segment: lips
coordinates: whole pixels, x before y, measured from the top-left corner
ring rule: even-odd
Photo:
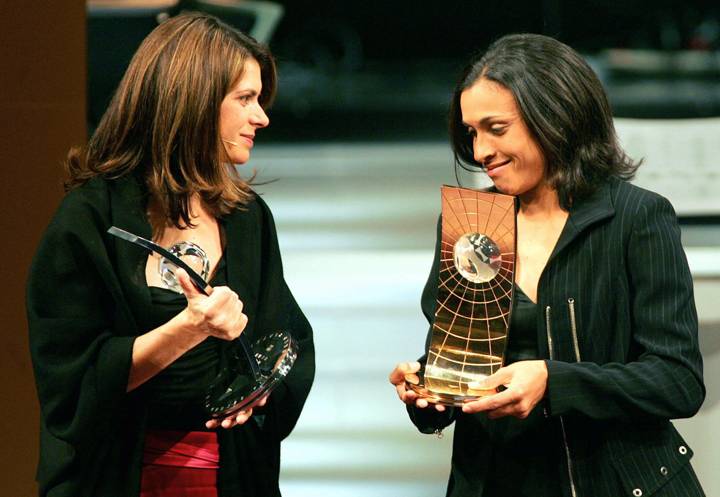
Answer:
[[[507,165],[510,164],[511,160],[505,160],[507,161],[496,162],[485,166],[488,175],[492,177],[493,176],[499,173],[502,168]]]
[[[250,135],[242,134],[240,136],[244,139],[249,146],[252,147],[254,143],[254,135]]]

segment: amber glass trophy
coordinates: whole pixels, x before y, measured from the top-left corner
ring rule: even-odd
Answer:
[[[458,405],[496,392],[495,390],[478,388],[476,384],[502,367],[510,319],[513,289],[515,257],[515,224],[514,197],[506,195],[444,185],[441,190],[442,202],[442,233],[436,310],[426,362],[417,375],[409,375],[407,381],[412,389],[430,402],[448,405]]]
[[[216,418],[227,416],[239,410],[250,408],[264,396],[270,393],[290,371],[297,357],[298,347],[291,334],[285,330],[275,330],[265,334],[253,343],[248,342],[242,333],[234,342],[235,347],[230,350],[229,359],[221,367],[216,377],[208,387],[205,399],[205,408],[209,416]],[[202,248],[191,242],[182,241],[167,249],[153,242],[113,226],[107,232],[139,246],[160,256],[158,270],[165,288],[179,293],[183,293],[173,270],[178,267],[185,269],[197,289],[204,294],[208,294],[209,261]]]

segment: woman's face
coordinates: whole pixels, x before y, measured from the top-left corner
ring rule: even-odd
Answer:
[[[256,59],[248,59],[245,64],[242,76],[226,95],[221,103],[219,125],[221,138],[226,151],[232,163],[237,164],[242,164],[248,161],[250,156],[250,150],[253,146],[256,130],[265,127],[269,124],[269,119],[259,103],[258,99],[262,90],[261,69]]]
[[[532,137],[521,116],[513,95],[507,88],[495,82],[485,79],[480,79],[472,86],[461,93],[460,102],[462,120],[473,140],[474,159],[485,167],[496,188],[505,194],[522,196],[533,192],[544,183],[544,158],[541,150]]]

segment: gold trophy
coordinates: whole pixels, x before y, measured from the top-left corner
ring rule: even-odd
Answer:
[[[454,406],[494,393],[495,389],[480,389],[476,384],[502,367],[510,319],[514,278],[516,230],[514,197],[506,195],[444,185],[441,190],[442,202],[442,234],[437,303],[426,362],[416,375],[408,375],[407,381],[411,389],[430,402]]]

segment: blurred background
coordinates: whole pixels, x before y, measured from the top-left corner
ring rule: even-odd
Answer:
[[[88,134],[94,129],[138,44],[159,22],[185,9],[208,11],[269,44],[279,63],[279,96],[270,112],[271,126],[259,133],[247,171],[258,171],[258,189],[275,213],[287,280],[314,327],[318,366],[315,384],[297,428],[283,446],[281,485],[285,497],[444,496],[450,461],[452,430],[442,439],[416,432],[386,378],[394,364],[420,356],[427,328],[418,304],[430,266],[442,183],[455,183],[446,130],[447,105],[457,77],[469,57],[498,37],[509,32],[536,32],[553,36],[581,51],[597,72],[609,93],[621,141],[632,157],[646,159],[634,182],[667,196],[676,208],[695,285],[708,398],[697,417],[675,422],[695,452],[693,463],[708,495],[720,495],[720,477],[715,469],[720,443],[720,289],[720,83],[720,4],[709,1],[655,1],[551,0],[414,2],[410,0],[289,0],[273,2],[222,0],[182,1],[144,0],[93,0],[71,11],[85,18],[67,29],[86,29],[81,63],[86,67],[81,119]],[[45,225],[41,215],[28,234],[30,248]],[[35,441],[31,435],[22,447],[34,465]],[[78,143],[77,131],[60,147],[54,168],[68,146]],[[28,360],[12,366],[30,375]],[[484,177],[464,178],[465,184],[484,183]],[[38,416],[30,394],[30,412]]]

